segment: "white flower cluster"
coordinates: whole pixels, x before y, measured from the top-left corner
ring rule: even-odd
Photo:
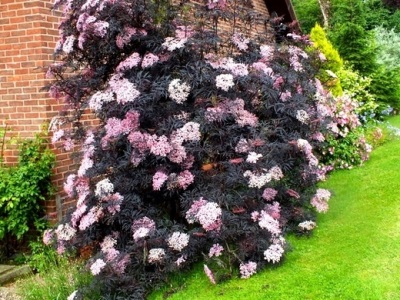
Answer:
[[[92,95],[92,96],[89,101],[89,108],[92,110],[96,111],[100,111],[101,110],[104,103],[110,102],[114,100],[114,97],[112,92],[111,91],[107,91],[103,92],[99,91]]]
[[[188,245],[190,236],[188,234],[179,232],[174,232],[171,237],[167,240],[169,246],[173,249],[177,251],[181,251]]]
[[[300,121],[301,123],[306,124],[309,120],[310,118],[307,112],[303,110],[298,110],[296,113],[296,119]]]
[[[67,54],[71,53],[73,50],[73,46],[76,39],[73,35],[69,35],[71,36],[68,36],[63,44],[63,51]]]
[[[264,252],[264,259],[271,263],[271,261],[274,263],[279,262],[284,252],[284,250],[281,245],[277,244],[273,244],[265,251]]]
[[[67,241],[71,240],[74,236],[76,232],[76,230],[67,223],[65,224],[60,224],[55,231],[58,240],[62,240]]]
[[[170,98],[174,100],[176,103],[181,104],[186,101],[190,93],[190,86],[186,83],[181,83],[181,79],[175,79],[170,82],[168,89],[169,94]]]
[[[248,170],[244,172],[243,176],[245,177],[249,177],[249,179],[248,186],[251,188],[261,188],[266,184],[272,180],[272,176],[268,173],[264,173],[258,174],[254,173],[249,170]]]
[[[102,259],[98,259],[91,265],[90,269],[92,274],[94,275],[98,275],[101,271],[106,265],[106,264]]]
[[[216,86],[221,89],[225,91],[226,91],[230,90],[228,89],[234,86],[233,77],[233,75],[229,74],[221,74],[216,77]]]
[[[150,249],[148,255],[148,262],[150,263],[154,263],[161,262],[165,256],[165,250],[161,248],[152,248],[154,249]]]
[[[298,224],[298,228],[299,226],[302,230],[306,230],[310,231],[312,230],[316,227],[316,223],[312,221],[308,220],[309,221],[304,221]]]
[[[264,156],[261,156],[263,155],[255,152],[249,152],[248,156],[246,160],[247,162],[252,163],[257,163],[258,159]]]
[[[100,181],[96,184],[95,193],[96,196],[101,197],[105,196],[113,192],[114,190],[114,186],[111,181],[107,178]]]
[[[172,37],[167,37],[162,45],[165,48],[169,51],[171,51],[171,52],[177,49],[183,48],[188,39],[186,38],[181,39]]]
[[[195,122],[188,122],[182,127],[177,130],[176,133],[175,137],[182,141],[182,142],[187,141],[198,141],[201,139],[200,124]]]

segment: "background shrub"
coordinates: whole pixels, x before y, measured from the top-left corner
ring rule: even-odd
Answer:
[[[48,149],[46,140],[44,135],[38,134],[34,139],[22,141],[19,147],[19,152],[18,165],[14,167],[10,167],[3,165],[0,168],[0,240],[5,247],[5,256],[8,257],[13,254],[18,245],[22,245],[27,234],[34,229],[42,231],[47,223],[44,217],[44,212],[41,204],[49,195],[51,191],[51,172],[54,162],[54,154]]]

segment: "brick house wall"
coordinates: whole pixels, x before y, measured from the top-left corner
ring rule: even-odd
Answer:
[[[36,1],[16,0],[0,0],[0,128],[6,127],[11,130],[6,134],[8,138],[18,136],[22,138],[32,137],[36,133],[40,131],[44,124],[50,120],[59,109],[59,105],[56,101],[49,98],[46,91],[41,90],[47,83],[43,69],[53,61],[52,56],[55,44],[58,39],[58,28],[59,16],[50,10],[53,1],[49,0]],[[54,149],[57,161],[52,180],[58,191],[62,185],[64,174],[69,171],[71,164],[68,154]],[[59,193],[54,198],[43,204],[49,216],[54,219],[61,216],[62,208],[59,201],[63,195]],[[4,153],[4,159],[6,164],[14,164],[17,160],[18,151],[7,143]]]
[[[40,131],[43,125],[56,115],[60,107],[56,100],[50,98],[42,89],[48,82],[45,76],[45,67],[54,61],[52,55],[58,36],[58,29],[59,15],[51,10],[52,0],[0,0],[0,128],[7,126],[11,129],[10,134],[22,137],[31,137],[36,133]],[[70,154],[54,148],[56,156],[56,165],[54,169],[52,181],[57,190],[56,196],[43,204],[50,218],[54,220],[60,219],[67,208],[74,204],[63,195],[62,187],[65,175],[74,170],[74,166],[70,158]],[[268,16],[271,4],[274,3],[274,10],[277,2],[281,2],[283,7],[289,4],[290,0],[253,0],[252,4],[258,12]],[[11,146],[7,146],[4,152],[5,163],[11,164],[16,163],[18,152]]]

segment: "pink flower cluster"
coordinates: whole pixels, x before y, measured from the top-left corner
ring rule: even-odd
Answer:
[[[312,152],[312,147],[308,141],[304,139],[298,139],[297,142],[297,147],[298,147],[300,151],[304,153],[307,160],[308,160],[309,164],[310,167],[313,168],[317,167],[319,162],[318,160]]]
[[[298,227],[300,227],[300,229],[309,231],[313,230],[316,226],[316,223],[312,221],[308,220],[309,221],[304,221],[298,224]]]
[[[156,230],[156,226],[154,221],[151,219],[147,217],[143,217],[143,218],[137,220],[133,222],[131,229],[133,233],[133,237],[136,243],[139,240],[148,236]]]
[[[97,222],[104,216],[104,212],[102,207],[94,206],[94,208],[93,206],[85,216],[84,214],[80,221],[79,228],[82,231],[86,230],[88,228],[93,224]],[[81,206],[83,207],[87,206],[85,205],[86,206]]]
[[[221,58],[211,53],[206,55],[206,61],[215,69],[219,69],[226,70],[232,74],[222,74],[219,80],[221,86],[223,85],[225,88],[219,87],[226,91],[230,88],[224,86],[223,81],[227,81],[225,82],[233,87],[233,76],[247,76],[249,73],[248,66],[242,63],[237,63],[230,57],[223,57]],[[232,77],[228,76],[226,75],[231,75]],[[219,78],[217,75],[217,79]]]
[[[137,111],[128,111],[124,119],[113,118],[109,118],[105,126],[104,127],[106,131],[106,135],[102,139],[101,144],[104,149],[112,139],[117,137],[120,135],[125,135],[138,129],[139,125],[139,120],[140,116]]]
[[[256,211],[252,212],[251,217],[254,222],[258,222],[258,224],[260,228],[265,229],[273,235],[278,236],[281,232],[279,221],[270,215],[267,211],[263,210],[261,210],[261,212]]]
[[[328,190],[319,188],[314,196],[311,200],[311,204],[318,212],[323,213],[327,212],[328,208],[329,207],[327,202],[330,200],[331,194]]]
[[[234,45],[236,45],[237,48],[242,51],[246,51],[248,48],[248,44],[250,40],[247,38],[242,35],[244,34],[238,33],[237,32],[232,35],[231,39]]]
[[[208,256],[211,258],[211,257],[216,256],[214,257],[218,257],[223,254],[222,253],[224,250],[223,246],[219,245],[221,244],[215,243],[217,244],[212,244],[214,245],[210,248]]]
[[[148,68],[152,66],[159,61],[159,57],[156,55],[151,53],[147,53],[143,58],[141,66],[143,68]]]
[[[121,74],[114,74],[109,81],[109,87],[111,91],[115,93],[117,102],[120,104],[125,104],[129,102],[133,102],[134,101],[139,97],[140,93],[136,88],[137,87],[126,78],[123,78]]]
[[[230,116],[234,117],[237,124],[242,127],[247,126],[256,127],[258,124],[258,117],[244,109],[245,104],[243,99],[238,98],[234,100],[227,99],[218,104],[217,106],[208,108],[205,114],[205,118],[211,122],[218,121],[222,121]]]
[[[227,0],[208,0],[208,4],[207,5],[209,9],[225,9],[227,5]]]
[[[262,196],[265,200],[270,201],[271,201],[275,198],[278,193],[275,189],[271,188],[266,188],[263,192]]]
[[[186,213],[186,218],[189,224],[196,222],[200,223],[205,231],[210,231],[214,230],[218,231],[222,225],[221,214],[222,216],[222,211],[218,204],[214,202],[209,202],[201,197],[199,200],[194,201],[190,209]]]
[[[132,37],[136,35],[141,36],[146,36],[147,34],[147,32],[143,29],[138,29],[133,27],[127,26],[126,26],[121,33],[117,35],[116,39],[116,43],[117,47],[121,49],[125,47],[131,41]]]
[[[204,271],[206,275],[212,284],[216,284],[215,278],[213,273],[209,268],[208,266],[204,264]]]
[[[141,63],[141,58],[139,53],[135,52],[121,62],[119,64],[116,69],[117,72],[123,72],[133,68],[137,66]]]
[[[288,51],[291,56],[290,57],[290,64],[293,69],[298,72],[304,71],[303,70],[303,66],[301,62],[300,63],[300,58],[308,58],[308,54],[306,53],[301,49],[295,46],[289,46],[289,47]]]
[[[257,263],[250,261],[247,263],[241,263],[239,267],[240,272],[241,276],[242,279],[246,279],[249,278],[257,272]]]

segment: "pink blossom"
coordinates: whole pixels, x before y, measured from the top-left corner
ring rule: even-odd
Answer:
[[[284,176],[282,171],[279,166],[275,166],[273,167],[268,171],[272,178],[273,179],[278,181],[279,180],[283,178]]]
[[[132,54],[131,55],[121,62],[119,64],[116,69],[117,72],[121,72],[126,71],[133,68],[137,66],[141,63],[141,58],[139,53],[136,52]]]
[[[271,204],[268,204],[266,205],[264,210],[272,217],[275,219],[279,219],[280,218],[280,214],[281,208],[279,203],[275,201]]]
[[[268,62],[272,60],[273,59],[274,51],[274,47],[270,45],[261,45],[260,48],[260,53],[264,62]]]
[[[276,236],[280,234],[281,232],[279,221],[275,219],[265,211],[263,210],[261,210],[260,215],[258,221],[260,228],[268,230],[270,233]]]
[[[58,240],[68,241],[72,239],[75,235],[76,234],[76,230],[67,223],[66,224],[62,224],[58,225],[57,230],[56,228],[55,233],[56,235]]]
[[[43,243],[46,245],[50,245],[54,238],[54,231],[52,229],[48,229],[44,231],[43,238]]]
[[[140,93],[136,88],[137,87],[126,78],[124,78],[119,74],[115,74],[117,75],[112,76],[110,80],[109,81],[110,88],[116,95],[116,99],[118,103],[123,104],[134,101],[139,97]]]
[[[105,103],[108,103],[114,100],[114,97],[111,91],[105,91],[103,92],[99,91],[94,94],[93,94],[89,100],[89,108],[95,111],[100,111]]]
[[[179,267],[184,263],[186,262],[187,257],[184,255],[180,257],[176,260],[175,264]]]
[[[177,182],[180,188],[184,190],[186,190],[188,186],[194,182],[194,181],[195,176],[189,171],[187,170],[180,172],[177,177]]]
[[[78,222],[84,214],[85,213],[87,209],[87,205],[83,204],[80,205],[76,207],[78,208],[72,213],[71,219],[71,223],[73,227],[76,227]]]
[[[52,142],[53,144],[60,140],[64,135],[65,133],[63,129],[59,129],[61,130],[56,130],[58,131],[54,132],[52,139]]]
[[[133,233],[133,237],[135,241],[136,242],[141,239],[150,235],[156,228],[155,222],[149,218],[148,217],[144,217],[142,218],[137,220],[133,222],[131,229]]]
[[[316,223],[310,220],[306,221],[304,221],[298,224],[298,227],[300,227],[300,229],[309,231],[313,230],[316,226]]]
[[[204,271],[206,275],[212,284],[216,284],[216,283],[213,272],[210,270],[208,266],[204,264]]]
[[[246,279],[249,278],[257,272],[257,263],[250,261],[247,263],[241,263],[239,267],[241,276],[242,279]]]
[[[180,164],[184,162],[187,157],[186,148],[179,143],[171,143],[172,147],[173,147],[172,151],[168,154],[168,157],[172,162]]]
[[[154,142],[152,144],[149,151],[155,155],[165,157],[173,150],[173,148],[170,144],[167,137],[163,135],[158,137],[154,135],[153,138],[154,138]]]
[[[72,174],[68,175],[67,179],[64,184],[64,190],[68,197],[72,198],[74,194],[74,186],[75,180],[77,176],[75,174]]]
[[[280,96],[281,100],[284,102],[285,102],[292,97],[292,95],[290,91],[284,91],[286,92],[282,92]]]
[[[266,188],[263,193],[262,197],[266,200],[268,201],[272,201],[276,196],[278,192],[275,189],[271,188]]]
[[[284,83],[284,80],[282,76],[280,76],[276,78],[273,85],[273,88],[279,90]]]
[[[234,45],[236,45],[238,49],[242,51],[246,51],[248,48],[249,39],[244,37],[242,34],[238,33],[234,33],[231,39]]]
[[[83,176],[85,175],[87,170],[91,168],[93,165],[93,160],[90,158],[88,158],[84,157],[81,162],[81,164],[78,170],[78,174],[79,176]]]
[[[129,43],[134,35],[143,35],[143,36],[147,35],[147,32],[146,31],[142,29],[138,29],[128,26],[126,26],[121,33],[117,35],[116,42],[117,47],[121,49]]]
[[[103,202],[107,202],[107,210],[112,214],[110,215],[115,215],[116,213],[120,211],[120,206],[124,198],[121,194],[117,193],[113,193],[115,194],[111,194],[104,197],[102,199]]]
[[[328,190],[324,189],[317,189],[316,193],[312,199],[311,200],[311,204],[318,212],[323,213],[327,212],[327,211],[329,207],[327,202],[328,202],[331,196],[331,194]]]
[[[71,35],[69,36],[68,36],[63,44],[62,50],[67,54],[71,53],[73,50],[73,46],[76,40],[75,36]]]
[[[133,148],[137,149],[140,152],[138,153],[143,153],[148,150],[150,149],[147,142],[148,138],[148,134],[146,133],[142,133],[139,131],[134,131],[129,134],[128,139],[131,144]]]
[[[141,66],[143,68],[147,68],[152,66],[159,61],[159,57],[158,56],[151,53],[147,53],[143,58]]]
[[[250,150],[250,146],[246,139],[242,138],[241,138],[235,148],[235,152],[240,153],[246,153]]]
[[[214,245],[210,248],[208,256],[209,256],[210,258],[214,256],[216,257],[220,257],[218,256],[222,255],[222,251],[224,251],[223,245],[222,247],[220,244],[216,243],[217,244],[212,244]]]
[[[194,31],[193,27],[189,25],[190,26],[177,26],[175,32],[175,37],[180,40],[192,37],[195,31]]]
[[[272,77],[274,74],[274,72],[272,68],[268,67],[265,63],[260,61],[261,62],[256,62],[252,64],[252,66],[255,70],[260,71],[261,71],[266,75],[270,77]]]
[[[214,202],[209,202],[201,198],[198,200],[193,202],[192,206],[186,213],[186,217],[187,221],[191,224],[195,222],[199,222],[206,231],[219,230],[222,224],[221,215],[222,215],[222,211],[218,204]]]
[[[114,259],[112,263],[112,267],[115,272],[115,273],[120,275],[124,274],[125,270],[127,266],[131,261],[130,256],[128,253],[121,258],[117,259]]]
[[[93,27],[94,33],[95,35],[103,38],[107,33],[107,31],[109,27],[109,23],[105,21],[98,21],[94,23],[93,22]]]
[[[247,177],[249,178],[248,185],[250,188],[261,188],[266,184],[272,180],[272,176],[268,172],[266,173],[254,173],[249,170],[248,170],[243,173],[244,178],[245,177]]]
[[[187,141],[200,141],[201,137],[200,126],[200,124],[196,122],[189,122],[184,125],[184,126],[180,128],[174,133],[173,132],[173,137],[182,141],[182,142]]]
[[[161,171],[158,171],[154,174],[153,179],[153,190],[158,191],[160,190],[162,186],[168,178],[168,175],[165,173]]]
[[[85,230],[93,224],[99,221],[99,219],[103,217],[104,215],[103,210],[101,207],[97,207],[95,206],[91,208],[87,214],[82,217],[80,221],[79,228],[81,231]]]
[[[71,138],[67,138],[63,143],[63,147],[65,151],[69,151],[73,149],[75,146],[74,142]]]

